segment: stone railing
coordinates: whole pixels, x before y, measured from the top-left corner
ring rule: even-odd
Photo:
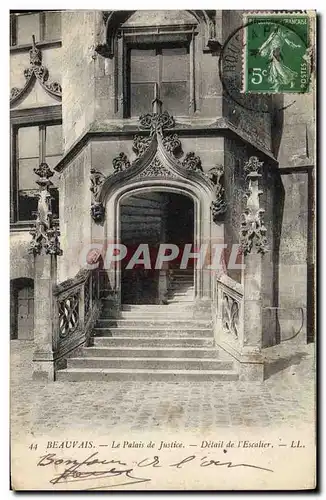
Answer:
[[[244,289],[243,285],[235,281],[224,273],[216,278],[215,282],[213,308],[214,334],[216,344],[221,347],[234,358],[238,366],[239,376],[241,380],[255,380],[259,381],[263,380],[263,375],[264,369],[263,360],[259,346],[253,345],[245,332],[244,303],[245,305]]]
[[[239,283],[235,281],[225,274],[224,274],[216,278],[215,285],[214,310],[214,319],[216,334],[216,341],[219,343],[223,342],[229,344],[235,348],[239,348],[243,343],[243,286]]]
[[[74,278],[65,281],[55,286],[53,292],[54,307],[53,346],[56,361],[55,368],[60,367],[65,364],[65,359],[78,347],[89,343],[91,336],[92,329],[99,316],[101,307],[100,295],[101,283],[101,271],[97,269],[95,270],[81,269]]]

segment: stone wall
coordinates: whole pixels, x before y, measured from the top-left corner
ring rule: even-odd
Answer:
[[[63,281],[68,278],[74,277],[81,267],[80,259],[82,250],[87,244],[91,242],[91,220],[90,211],[91,203],[90,180],[91,156],[91,150],[90,146],[86,146],[69,164],[61,174],[59,182],[60,198],[60,229],[61,235],[60,239],[63,256],[58,258],[58,269],[59,281]]]
[[[62,15],[62,41],[63,45],[62,66],[63,108],[63,117],[64,147],[66,152],[74,144],[89,127],[94,118],[94,110],[96,105],[95,96],[95,49],[97,17],[100,15],[100,11],[80,11],[65,11]]]

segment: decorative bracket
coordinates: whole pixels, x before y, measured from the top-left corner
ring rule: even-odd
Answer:
[[[259,179],[263,176],[259,173],[264,163],[260,162],[257,157],[253,156],[245,163],[244,170],[247,173],[246,180],[249,179],[248,192],[246,195],[246,207],[242,217],[240,232],[240,241],[244,255],[249,254],[254,246],[256,247],[258,253],[264,254],[267,250],[267,240],[266,236],[267,230],[264,224],[263,219],[264,209],[260,208],[259,196],[264,192],[258,188]]]
[[[36,255],[40,255],[43,247],[46,254],[53,255],[62,255],[62,251],[60,247],[59,237],[60,233],[58,229],[53,226],[52,217],[52,197],[50,193],[50,190],[53,185],[49,178],[55,174],[46,163],[41,163],[38,168],[34,168],[34,172],[40,177],[36,182],[39,186],[38,201],[38,205],[36,214],[37,218],[35,224],[35,228],[29,231],[33,238],[30,244],[29,253]]]
[[[47,93],[53,97],[61,99],[62,95],[62,90],[61,85],[57,82],[49,82],[49,72],[47,68],[42,65],[42,52],[36,46],[34,34],[32,37],[32,47],[29,52],[30,56],[30,66],[24,70],[24,75],[26,82],[23,88],[13,87],[10,92],[10,103],[11,105],[18,101],[36,79],[39,81],[42,87]]]

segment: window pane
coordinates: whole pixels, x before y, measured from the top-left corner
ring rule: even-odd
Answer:
[[[35,35],[35,40],[39,42],[39,14],[25,14],[17,16],[17,44],[32,44],[32,35]]]
[[[60,125],[55,125],[51,126],[47,126],[46,129],[46,155],[61,155],[62,151],[62,126]]]
[[[37,190],[26,190],[22,191],[19,191],[18,196],[18,219],[22,221],[24,220],[27,221],[36,219],[36,215],[33,215],[33,212],[36,212],[38,203]]]
[[[144,113],[151,112],[152,108],[152,102],[154,98],[154,84],[143,84],[137,83],[139,84],[131,84],[130,101],[130,110],[131,116],[138,116]]]
[[[162,83],[161,88],[161,100],[163,101],[163,105],[164,109],[175,115],[189,115],[189,82],[174,82],[172,83]]]
[[[157,81],[158,71],[158,56],[156,56],[156,51],[152,49],[139,50],[137,49],[131,49],[130,52],[130,80],[132,83],[141,82],[153,82]]]
[[[174,48],[162,49],[162,82],[181,81],[187,81],[189,78],[189,58],[188,49],[185,47],[178,48]]]
[[[61,12],[45,12],[45,17],[44,36],[44,40],[56,40],[61,38]]]
[[[18,131],[18,158],[26,158],[39,157],[39,127],[21,127]]]
[[[33,159],[27,159],[19,160],[18,165],[19,170],[18,175],[18,182],[19,190],[24,189],[33,189],[37,188],[36,181],[39,177],[34,173],[33,168],[37,168],[39,165],[39,161],[38,157]]]

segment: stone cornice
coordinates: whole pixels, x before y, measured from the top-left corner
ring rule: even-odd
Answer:
[[[171,134],[176,133],[180,136],[196,136],[211,137],[229,134],[235,136],[257,150],[257,153],[261,153],[277,166],[277,160],[274,156],[271,151],[259,144],[245,132],[239,129],[226,119],[222,117],[217,119],[198,118],[177,120],[174,127],[170,129]],[[139,130],[139,125],[137,119],[117,119],[104,122],[94,122],[66,152],[61,160],[54,169],[58,172],[62,172],[70,161],[92,140],[101,139],[113,140],[117,138],[121,139],[132,140],[135,134],[142,135],[147,135],[146,131]]]

